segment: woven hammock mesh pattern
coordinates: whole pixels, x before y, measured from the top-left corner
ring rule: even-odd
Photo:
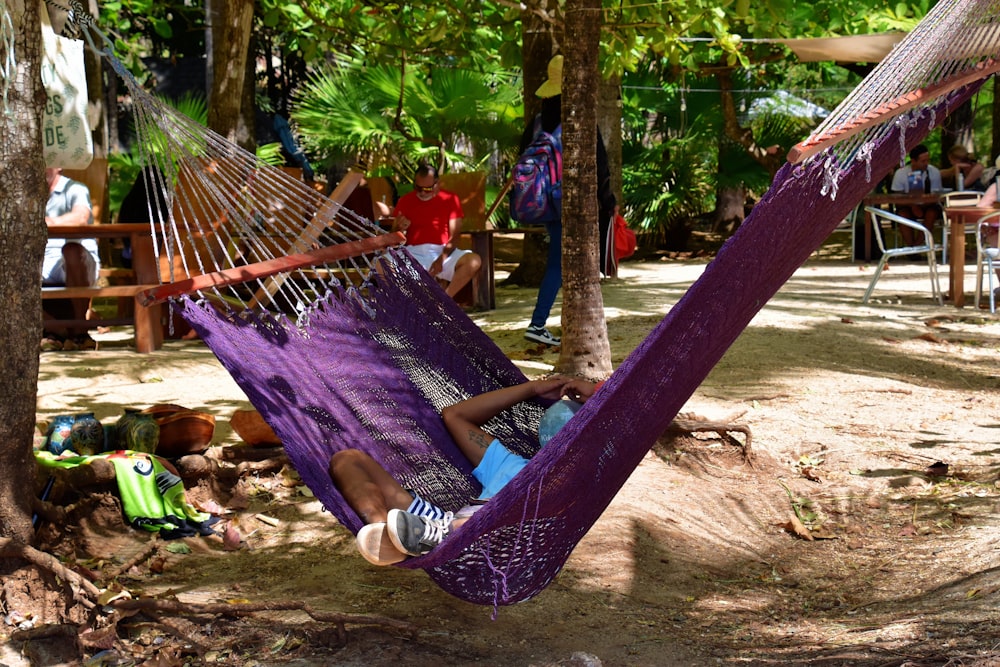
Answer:
[[[253,271],[260,263],[311,248],[380,237],[380,229],[169,109],[142,91],[110,52],[105,52],[130,87],[147,164],[157,166],[150,183],[162,193],[165,212],[154,225],[166,283],[183,276],[233,270],[246,274],[243,281],[214,281],[208,288],[169,299],[202,337],[282,440],[293,465],[319,500],[352,532],[362,527],[359,519],[333,486],[327,472],[330,455],[343,448],[359,448],[374,456],[402,485],[451,510],[459,508],[479,492],[468,465],[448,436],[439,417],[440,409],[463,398],[524,381],[524,376],[401,247],[261,277]],[[784,166],[765,196],[692,287],[603,387],[542,451],[533,435],[544,406],[532,403],[515,407],[485,427],[513,450],[532,458],[527,467],[462,527],[426,556],[405,560],[400,567],[422,568],[445,590],[466,601],[498,607],[536,596],[558,573],[579,540],[596,521],[658,437],[752,318],[873,186],[872,175],[886,174],[941,119],[975,91],[966,87],[854,136],[846,154],[838,144],[801,164]],[[937,14],[989,3],[939,2]]]

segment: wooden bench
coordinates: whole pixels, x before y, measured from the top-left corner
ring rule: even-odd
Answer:
[[[143,306],[138,298],[138,294],[147,289],[158,287],[160,283],[109,286],[105,287],[42,287],[42,299],[73,299],[84,298],[89,299],[105,297],[116,298],[133,298],[133,307],[130,317],[93,320],[58,319],[59,326],[96,328],[102,326],[134,325],[135,339],[136,352],[147,353],[161,348],[163,341],[162,309],[160,305]]]
[[[143,223],[125,224],[63,225],[48,228],[49,236],[69,239],[94,238],[130,238],[133,255],[131,270],[111,269],[108,273],[123,279],[130,279],[133,284],[87,287],[42,287],[42,299],[84,299],[103,298],[132,299],[132,311],[120,310],[118,318],[98,320],[57,320],[60,326],[87,327],[93,329],[101,326],[124,325],[133,325],[135,329],[135,346],[137,352],[146,353],[162,348],[163,338],[162,311],[161,305],[142,306],[137,295],[144,290],[159,286],[159,268],[154,254],[150,225]]]

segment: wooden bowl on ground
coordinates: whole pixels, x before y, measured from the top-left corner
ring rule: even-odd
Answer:
[[[157,455],[170,458],[204,452],[211,443],[215,428],[215,417],[209,414],[188,409],[181,406],[166,404],[159,404],[142,411],[153,416],[160,429],[159,439],[156,450]]]
[[[280,439],[273,430],[264,420],[257,410],[237,410],[230,419],[231,426],[245,443],[252,446],[276,446],[281,444]]]

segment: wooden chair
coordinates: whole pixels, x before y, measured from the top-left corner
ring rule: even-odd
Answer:
[[[456,301],[464,305],[470,305],[481,310],[495,309],[494,263],[493,230],[488,228],[485,203],[486,179],[486,172],[460,172],[442,174],[439,179],[441,188],[452,192],[459,196],[464,214],[462,237],[458,245],[464,249],[470,249],[480,256],[482,263],[479,271],[466,288],[457,294]]]

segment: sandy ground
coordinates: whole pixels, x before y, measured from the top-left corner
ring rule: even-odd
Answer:
[[[606,665],[1000,665],[1000,481],[1000,363],[1000,320],[986,311],[933,304],[925,267],[895,264],[877,286],[875,303],[860,304],[874,267],[852,264],[828,247],[804,265],[765,307],[685,406],[685,413],[746,425],[752,434],[753,467],[742,458],[744,436],[709,433],[661,440],[575,551],[559,578],[536,599],[500,611],[469,605],[440,592],[423,573],[371,567],[354,552],[351,536],[311,499],[273,476],[253,480],[249,508],[236,513],[245,534],[246,548],[228,553],[212,540],[194,540],[194,554],[172,556],[160,575],[134,568],[128,586],[192,601],[298,599],[331,611],[379,615],[411,623],[419,630],[414,637],[378,626],[350,626],[346,646],[333,642],[302,614],[210,623],[170,633],[155,624],[144,631],[164,638],[160,645],[192,658],[190,664],[497,665],[601,664]],[[226,421],[235,409],[249,407],[241,391],[200,342],[169,341],[161,352],[136,356],[128,347],[127,332],[102,333],[97,352],[45,353],[41,361],[38,418],[90,410],[107,424],[127,406],[175,403],[217,414],[216,446],[239,442]],[[619,363],[697,278],[708,261],[651,259],[624,263],[619,278],[603,286],[614,363]],[[534,301],[534,290],[499,287],[497,310],[471,315],[529,376],[550,372],[557,353],[538,353],[520,337]],[[124,528],[105,548],[126,553],[145,540]],[[280,519],[277,527],[253,521],[256,512]]]

